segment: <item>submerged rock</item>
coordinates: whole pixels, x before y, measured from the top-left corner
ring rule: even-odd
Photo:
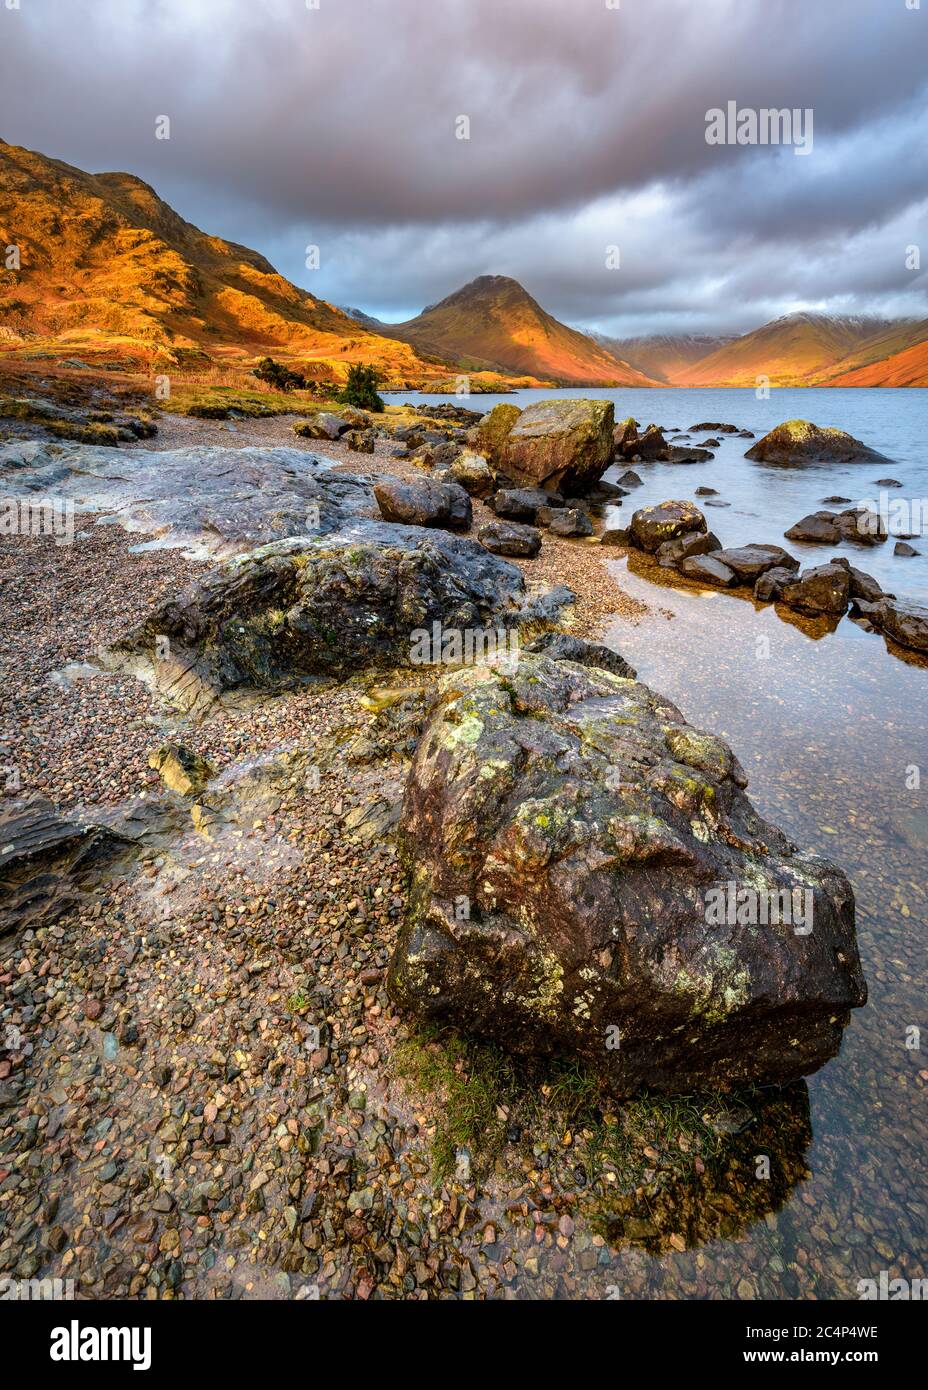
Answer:
[[[832,428],[824,428],[803,420],[789,420],[777,426],[746,451],[745,458],[776,465],[795,466],[822,461],[836,463],[887,462],[886,457],[845,432]]]
[[[918,652],[928,654],[928,607],[919,604],[899,601],[887,595],[873,603],[862,600],[857,601],[857,606],[876,628],[900,645]]]
[[[600,669],[523,653],[513,673],[473,667],[443,680],[411,768],[399,828],[411,883],[408,915],[391,965],[390,988],[396,1003],[426,1019],[451,1024],[515,1051],[577,1056],[592,1065],[619,1096],[644,1087],[660,1092],[786,1082],[818,1068],[837,1051],[850,1010],[866,1000],[854,935],[854,898],[848,879],[835,865],[800,849],[758,816],[744,792],[745,776],[723,741],[688,727],[675,706],[645,686]],[[806,917],[761,924],[750,903],[803,901]],[[740,916],[720,907],[721,896],[745,891],[748,910]]]

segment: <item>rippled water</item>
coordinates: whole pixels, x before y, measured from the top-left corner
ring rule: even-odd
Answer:
[[[635,665],[641,679],[670,696],[692,723],[725,736],[747,770],[754,804],[796,840],[838,861],[855,885],[859,945],[870,992],[869,1005],[854,1012],[839,1056],[808,1080],[811,1141],[800,1117],[784,1143],[794,1169],[766,1211],[752,1210],[749,1173],[724,1239],[715,1217],[718,1192],[708,1191],[694,1227],[705,1236],[685,1253],[648,1254],[613,1247],[609,1276],[640,1294],[855,1298],[860,1278],[925,1278],[928,1210],[925,1156],[928,1145],[928,1014],[925,1003],[928,974],[928,669],[892,656],[882,639],[845,619],[836,626],[783,621],[773,609],[725,594],[681,590],[655,569],[633,573],[622,559],[611,562],[620,585],[649,604],[650,614],[638,624],[616,619],[607,639]],[[784,470],[764,467],[743,458],[752,441],[723,438],[715,459],[700,465],[635,464],[644,482],[613,514],[616,525],[626,523],[635,507],[671,497],[692,498],[697,485],[713,486],[731,506],[705,511],[723,544],[782,540],[783,531],[830,494],[875,499],[874,480],[887,475],[905,484],[891,496],[928,497],[928,391],[775,390],[766,402],[741,390],[585,391],[473,398],[475,409],[506,400],[519,404],[554,394],[613,397],[618,415],[687,428],[698,421],[728,422],[761,434],[782,420],[797,417],[844,429],[891,458],[890,464]],[[791,546],[805,564],[819,563],[831,553],[844,553],[901,597],[928,597],[928,538],[916,559],[894,558],[891,543],[871,548]]]

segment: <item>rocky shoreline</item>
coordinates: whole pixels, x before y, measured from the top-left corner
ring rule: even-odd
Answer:
[[[335,467],[276,449],[280,482],[227,493],[199,444],[214,425],[184,422],[177,465],[198,510],[131,445],[119,472],[96,446],[79,445],[82,501],[160,542],[156,549],[80,510],[75,546],[29,536],[4,545],[5,586],[24,618],[6,658],[17,677],[8,758],[47,837],[53,815],[100,832],[96,852],[76,862],[50,841],[33,857],[14,848],[3,871],[19,895],[20,924],[1,939],[7,1045],[0,1066],[0,1273],[75,1277],[86,1296],[486,1297],[599,1295],[616,1252],[687,1251],[720,1230],[743,1229],[803,1175],[809,1124],[804,1086],[678,1107],[674,1099],[609,1105],[584,1073],[494,1047],[482,1026],[471,1041],[433,1036],[417,1022],[408,985],[387,987],[390,958],[408,961],[409,877],[395,840],[404,789],[434,700],[435,672],[409,666],[396,639],[326,638],[325,593],[344,615],[347,593],[362,594],[367,615],[404,613],[398,639],[415,623],[516,630],[525,638],[568,624],[574,645],[523,658],[527,672],[561,684],[587,739],[583,701],[603,699],[607,656],[579,644],[624,604],[595,547],[551,526],[553,516],[587,509],[535,501],[546,536],[535,557],[512,562],[442,529],[379,521],[359,462],[422,493],[423,463],[376,437],[372,452],[329,443]],[[753,1125],[751,1145],[767,1124],[782,1179],[746,1202],[738,1176],[740,1136]],[[841,1026],[778,1072],[779,1035],[748,1081],[788,1081],[819,1065],[835,1047]],[[479,483],[468,497],[474,531],[508,521],[498,499],[530,484],[518,445],[492,511]],[[824,1004],[832,1013],[862,1003],[847,886],[840,888],[849,978]],[[265,531],[294,526],[280,500],[320,510],[319,535],[298,544]],[[692,817],[696,795],[656,753],[665,797]],[[596,489],[547,450],[536,482]],[[718,1026],[712,970],[699,988],[705,1023]],[[633,857],[677,855],[649,828]],[[66,489],[68,446],[39,460]],[[697,734],[682,762],[700,779],[705,737]],[[712,1088],[712,1069],[671,1089]],[[456,487],[432,458],[429,486]],[[706,1224],[717,1198],[739,1215]],[[245,562],[220,558],[244,541],[255,554]],[[608,679],[658,701],[626,673]],[[696,1254],[690,1291],[708,1291]],[[526,786],[512,803],[516,814],[539,792]],[[282,661],[280,609],[290,616]],[[742,967],[725,957],[726,986]],[[724,813],[724,836],[744,839]],[[194,698],[175,698],[195,678]]]

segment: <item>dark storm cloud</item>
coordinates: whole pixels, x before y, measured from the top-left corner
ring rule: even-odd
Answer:
[[[752,326],[770,304],[849,298],[859,310],[870,293],[883,303],[914,291],[912,277],[896,286],[877,267],[894,256],[893,239],[919,218],[926,182],[923,104],[928,53],[928,12],[895,0],[627,0],[616,10],[600,0],[378,0],[236,0],[22,0],[19,12],[0,9],[3,137],[92,169],[127,169],[140,175],[197,225],[262,249],[284,273],[325,297],[400,317],[484,271],[513,274],[562,319],[641,326],[674,313],[723,327]],[[705,112],[732,99],[742,106],[813,108],[813,153],[706,145]],[[614,241],[622,247],[623,271],[607,275],[603,248]],[[303,250],[310,240],[323,248],[320,273],[306,271]],[[157,115],[171,116],[172,139],[155,141]],[[470,140],[455,140],[455,118],[470,117]]]

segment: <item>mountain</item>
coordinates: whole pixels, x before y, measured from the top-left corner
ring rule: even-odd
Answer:
[[[217,355],[224,361],[273,353],[301,361],[309,373],[340,380],[353,360],[373,363],[389,378],[413,382],[427,370],[407,344],[373,333],[335,307],[290,283],[258,252],[205,233],[183,219],[144,182],[126,173],[88,174],[69,165],[0,141],[0,242],[20,248],[20,270],[0,268],[0,343],[7,347],[27,340],[31,349],[50,342],[82,355],[128,350],[147,361],[176,359],[184,353]]]
[[[616,339],[597,334],[590,334],[609,351],[652,379],[667,384],[679,384],[693,364],[715,352],[733,341],[733,336],[717,336],[702,334],[680,335],[655,335],[622,339]]]
[[[411,344],[418,352],[456,363],[462,371],[491,370],[531,376],[561,385],[596,385],[651,386],[658,384],[581,332],[564,325],[547,313],[516,280],[503,276],[481,276],[405,323],[379,326],[377,331]]]
[[[808,313],[796,313],[776,320],[738,338],[698,361],[677,376],[675,384],[689,386],[756,386],[758,376],[766,376],[772,386],[794,386],[819,384],[834,372],[838,364],[855,358],[871,340],[878,340],[900,328],[885,321],[862,318],[844,318]]]
[[[858,351],[835,365],[833,373],[820,383],[830,386],[928,387],[928,320],[899,322],[869,339]]]

